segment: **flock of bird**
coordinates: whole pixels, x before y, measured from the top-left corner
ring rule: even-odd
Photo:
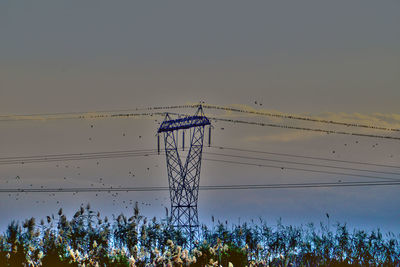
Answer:
[[[102,192],[90,193],[95,197],[101,199],[108,197],[111,197],[112,201],[111,202],[113,206],[123,207],[127,209],[131,208],[137,200],[133,199],[131,193],[129,198],[122,192],[109,192]],[[56,193],[51,193],[44,199],[34,201],[37,204],[52,203],[56,203],[57,205],[61,205],[60,199],[58,198]],[[154,198],[152,203],[143,201],[138,203],[144,206],[154,206],[154,202],[163,207],[167,206],[169,202],[167,197],[161,197],[157,198]],[[81,177],[81,166],[74,166],[66,162],[59,162],[55,164],[56,168],[77,169],[76,175]],[[97,178],[96,182],[90,182],[90,187],[97,188],[97,187],[112,188],[108,181],[102,178]],[[81,178],[63,176],[62,181],[66,183],[77,182],[89,182],[84,180]],[[21,200],[23,194],[28,194],[23,192],[8,194],[9,199]],[[130,169],[126,174],[130,181],[137,178],[137,171]],[[17,185],[21,186],[25,181],[20,177],[23,175],[16,175],[14,180]],[[149,173],[151,172],[150,167],[142,166],[143,170]],[[255,100],[254,103],[258,107],[264,105],[259,101]],[[124,131],[119,134],[123,137],[128,137],[127,133]],[[101,161],[96,161],[94,166],[101,167]],[[5,183],[9,184],[12,183],[12,179],[5,179]],[[352,145],[348,142],[343,144],[346,148]],[[142,135],[137,135],[137,140],[143,140]],[[337,155],[338,150],[331,150],[331,153]],[[94,124],[89,124],[90,129],[96,128]],[[90,141],[94,141],[93,135],[87,138]],[[378,143],[372,144],[372,148],[378,147]],[[34,184],[30,182],[29,187],[33,189]],[[79,192],[73,192],[72,195],[76,196]],[[46,188],[46,185],[40,185],[40,188]],[[357,139],[354,144],[361,144]],[[389,154],[392,159],[394,154]],[[224,127],[220,127],[220,130],[224,130]],[[157,164],[153,167],[159,167]],[[117,186],[121,188],[121,185]]]
[[[114,192],[109,191],[105,192],[98,192],[93,195],[97,198],[104,198],[111,197],[111,202],[113,206],[119,206],[128,209],[132,208],[135,204],[137,200],[132,199],[132,194],[130,194],[130,198],[128,199],[120,192]],[[56,193],[50,193],[45,199],[37,200],[33,203],[39,204],[43,204],[47,203],[54,204],[62,204]],[[91,182],[89,186],[93,188],[96,187],[112,188],[114,187],[102,178],[97,178],[97,182]],[[81,176],[81,171],[80,173],[81,166],[74,166],[65,162],[61,162],[54,165],[57,168],[75,169],[79,171],[75,173],[77,176]],[[22,193],[9,193],[8,196],[9,199],[22,200],[22,194],[28,194],[26,191],[25,193],[21,192]],[[165,206],[168,201],[167,197],[162,198],[156,198],[153,200],[161,206]],[[20,177],[23,175],[18,175],[14,177],[15,185],[19,186],[23,185],[25,181]],[[63,181],[68,183],[73,182],[77,182],[77,179],[72,177],[63,176]],[[133,180],[136,176],[135,171],[131,169],[127,172],[127,176]],[[145,207],[148,206],[152,206],[152,203],[144,201],[138,202],[138,203]],[[12,179],[6,179],[3,181],[7,184],[12,183]],[[100,161],[96,161],[96,167],[102,166]],[[146,172],[150,173],[150,167],[144,167]],[[30,182],[29,187],[34,189],[34,184]],[[79,194],[78,192],[72,192],[72,195],[75,196]],[[142,135],[138,135],[137,138],[142,141]],[[44,185],[40,185],[41,190],[47,187]],[[89,128],[95,128],[95,124],[91,124]],[[123,131],[122,136],[125,137],[128,135]],[[93,141],[93,137],[89,137],[88,140]],[[157,164],[153,167],[160,167]],[[82,182],[83,180],[79,178],[79,181]],[[120,188],[123,186],[119,185],[117,186]]]

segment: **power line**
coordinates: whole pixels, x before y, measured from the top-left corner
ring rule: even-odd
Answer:
[[[125,109],[103,110],[88,111],[66,112],[44,113],[37,113],[15,114],[10,114],[0,115],[0,117],[6,118],[23,117],[27,117],[31,116],[34,117],[47,116],[68,115],[74,114],[83,115],[94,113],[111,113],[132,112],[148,110],[159,110],[172,109],[193,108],[200,106],[198,104],[196,105],[182,105],[160,106],[152,106],[135,108]]]
[[[265,154],[282,156],[291,157],[309,159],[327,161],[346,163],[370,166],[385,167],[392,168],[396,168],[400,169],[400,166],[388,165],[380,164],[365,162],[342,160],[328,158],[320,157],[314,157],[302,155],[283,153],[271,152],[267,151],[253,150],[237,148],[218,146],[210,146],[213,148],[237,151],[254,153]]]
[[[44,159],[30,160],[24,161],[20,161],[10,162],[0,163],[0,165],[19,164],[41,163],[46,163],[64,161],[88,160],[101,159],[125,158],[130,157],[144,157],[158,155],[158,153],[148,153],[144,154],[124,154],[116,155],[104,156],[86,157],[82,157],[76,158],[78,157],[70,158],[64,158]]]
[[[59,161],[82,160],[105,159],[131,157],[140,157],[157,155],[158,154],[155,149],[144,149],[140,150],[116,151],[84,153],[56,154],[52,154],[40,156],[18,157],[14,157],[0,158],[0,165],[13,164],[38,163],[45,163]],[[340,172],[336,172],[321,170],[291,167],[253,163],[238,161],[205,158],[204,160],[217,162],[253,166],[274,168],[316,173],[320,173],[368,178],[387,180],[392,180],[396,181],[400,180],[399,178],[395,178],[351,173]],[[400,175],[400,173],[368,170],[355,168],[341,167],[329,165],[316,164],[300,162],[268,159],[256,157],[251,157],[236,155],[232,155],[220,153],[204,152],[207,154],[219,156],[235,157],[244,159],[259,160],[293,164],[317,167],[324,167],[356,171],[370,172],[394,175]]]
[[[94,112],[81,113],[77,112],[78,113],[70,113],[36,114],[14,115],[4,115],[0,116],[0,122],[35,120],[43,121],[46,120],[53,120],[76,119],[96,119],[115,118],[122,117],[120,118],[133,117],[149,116],[158,115],[164,115],[165,113],[154,112],[130,113]]]
[[[166,112],[146,112],[138,113],[138,111],[152,111],[174,109],[191,108],[198,107],[198,105],[176,105],[174,106],[168,106],[133,108],[129,109],[109,110],[86,111],[74,112],[67,112],[45,113],[16,114],[0,115],[0,122],[3,121],[43,120],[75,119],[86,119],[107,118],[126,117],[139,116],[143,116],[164,115]],[[122,113],[124,112],[130,112],[128,113]]]
[[[204,158],[204,160],[217,162],[233,164],[252,166],[263,167],[273,168],[280,169],[285,169],[299,171],[309,172],[316,173],[320,173],[336,175],[350,176],[364,178],[371,178],[383,180],[400,181],[400,179],[398,178],[383,177],[379,176],[365,175],[337,172],[329,171],[317,170],[300,168],[290,167],[285,167],[273,165],[269,165],[256,163],[252,163],[236,161],[224,160],[214,159],[210,159]]]
[[[41,117],[48,117],[45,119],[63,119],[56,116],[63,116],[66,118],[90,118],[113,117],[120,117],[109,113],[118,113],[131,111],[132,112],[147,110],[164,110],[173,109],[196,108],[200,105],[198,104],[189,104],[187,105],[157,106],[153,106],[138,108],[111,110],[103,110],[83,112],[38,113],[28,114],[16,114],[0,115],[0,121],[7,121],[29,119],[34,119],[41,120]],[[205,108],[243,113],[265,116],[299,120],[313,122],[338,125],[352,127],[366,128],[379,130],[400,132],[400,129],[356,123],[352,123],[330,120],[321,119],[310,117],[270,112],[250,110],[216,105],[206,104],[200,104]],[[143,115],[149,115],[152,113],[140,113]],[[90,115],[94,113],[101,113],[97,115]],[[122,116],[126,116],[126,114],[118,114]],[[131,113],[132,116],[135,113]],[[141,114],[135,114],[138,116]]]
[[[400,137],[397,137],[382,135],[366,134],[350,132],[332,130],[328,130],[317,128],[300,127],[281,124],[267,123],[249,121],[228,119],[213,117],[207,117],[210,119],[217,121],[223,121],[233,123],[238,123],[252,125],[263,126],[288,129],[317,132],[321,133],[332,134],[349,135],[353,136],[368,137],[384,139],[400,140]]]
[[[288,119],[292,119],[306,121],[316,122],[330,124],[340,125],[350,127],[354,127],[367,128],[379,130],[400,132],[400,129],[385,127],[369,125],[362,124],[356,123],[350,123],[331,120],[328,120],[296,115],[284,114],[269,112],[248,110],[223,106],[204,104],[202,104],[204,108],[229,111],[265,116],[283,118]]]
[[[154,151],[136,153],[138,152],[111,153],[98,154],[90,155],[84,154],[80,155],[68,156],[61,154],[57,156],[51,156],[53,157],[47,156],[43,157],[43,156],[20,157],[15,159],[10,159],[0,160],[0,165],[19,164],[38,163],[42,163],[62,161],[84,160],[103,159],[119,158],[130,157],[141,157],[157,155],[158,153],[154,150]]]
[[[344,182],[322,183],[294,183],[288,184],[271,184],[249,185],[231,185],[211,186],[204,188],[201,187],[200,189],[205,190],[223,190],[244,189],[274,189],[283,188],[287,189],[292,188],[302,188],[325,187],[338,187],[361,186],[378,186],[387,185],[385,186],[392,185],[400,185],[400,182],[384,182],[375,181],[371,182]]]
[[[322,188],[337,187],[362,187],[381,186],[400,185],[400,182],[384,182],[374,181],[372,182],[349,182],[317,183],[299,183],[277,184],[256,184],[234,185],[218,185],[200,186],[199,190],[233,190],[256,189],[280,189],[303,188],[314,188],[318,187]],[[0,193],[49,193],[94,192],[116,192],[114,191],[136,192],[168,191],[170,189],[165,186],[153,186],[149,187],[125,187],[93,188],[82,187],[76,188],[40,188],[0,189]]]
[[[220,156],[238,158],[243,159],[258,160],[274,162],[283,163],[287,163],[292,164],[309,166],[318,167],[331,168],[338,169],[355,171],[368,172],[384,174],[393,175],[400,175],[400,173],[392,172],[369,170],[356,168],[344,167],[335,166],[331,165],[317,164],[301,162],[292,161],[278,160],[264,158],[256,157],[252,157],[236,155],[233,155],[221,153],[204,152],[202,152],[206,154]]]
[[[35,155],[29,156],[25,156],[5,157],[0,157],[0,161],[7,160],[21,160],[25,159],[41,157],[45,158],[58,157],[78,156],[93,155],[115,154],[126,153],[143,153],[156,151],[156,149],[137,149],[135,150],[123,150],[109,151],[95,152],[75,153],[54,154]]]
[[[136,149],[134,150],[122,150],[112,151],[92,152],[74,153],[52,154],[6,157],[0,157],[0,164],[20,164],[23,162],[27,163],[39,160],[44,162],[52,160],[75,160],[94,159],[102,157],[110,158],[127,157],[137,155],[141,156],[152,155],[158,150],[154,149]],[[281,156],[316,160],[327,161],[351,164],[391,168],[396,168],[400,169],[400,166],[388,165],[365,162],[342,160],[320,157],[314,157],[303,155],[265,151],[244,149],[220,146],[211,146],[211,148],[222,150],[228,150],[261,154],[265,154],[277,156]],[[382,173],[399,175],[399,173],[387,172],[382,172]],[[368,170],[356,169],[363,171],[370,171]],[[163,148],[159,151],[163,153]],[[299,162],[289,162],[297,164]],[[211,152],[204,152],[209,154]],[[256,159],[262,159],[261,157]]]
[[[145,113],[130,113],[108,114],[94,114],[90,113],[84,114],[79,114],[65,113],[68,114],[73,114],[68,117],[66,114],[65,117],[52,117],[48,115],[42,115],[48,117],[40,117],[40,115],[14,115],[19,119],[13,119],[12,120],[12,115],[2,115],[6,117],[11,117],[7,119],[0,119],[0,121],[5,121],[28,120],[35,119],[36,120],[69,119],[87,119],[110,118],[126,118],[130,117],[151,116],[155,115],[158,116],[164,116],[166,112],[149,112]],[[396,140],[400,140],[400,137],[396,137],[383,135],[367,134],[358,133],[341,131],[320,129],[321,128],[313,128],[293,126],[281,124],[267,123],[239,120],[227,119],[215,117],[207,117],[210,119],[217,121],[221,121],[233,123],[238,123],[252,125],[289,129],[308,131],[330,134],[335,134],[356,136],[365,137]],[[187,114],[177,113],[169,113],[182,116],[187,116]],[[189,106],[180,106],[181,107],[191,107]],[[177,108],[178,106],[174,106],[173,108]],[[157,109],[154,106],[153,109]],[[33,118],[29,119],[29,116]]]

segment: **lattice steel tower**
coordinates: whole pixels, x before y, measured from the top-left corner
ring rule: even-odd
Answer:
[[[204,116],[201,104],[194,116],[189,116],[172,120],[168,113],[158,130],[158,150],[160,146],[159,134],[163,132],[164,138],[169,187],[171,206],[171,212],[172,224],[180,229],[190,237],[190,243],[195,238],[199,227],[197,206],[203,143],[205,126],[210,125],[209,132],[209,144],[210,142],[211,124],[208,118]],[[185,130],[188,130],[190,134],[190,147],[184,164],[182,164],[181,157],[178,152],[178,138],[179,130],[182,130],[182,148],[184,151]]]

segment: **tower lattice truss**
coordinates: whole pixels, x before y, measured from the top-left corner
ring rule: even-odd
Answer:
[[[164,138],[165,148],[171,207],[171,214],[172,224],[180,229],[190,236],[191,239],[196,236],[199,227],[197,206],[198,198],[202,152],[205,126],[211,125],[210,121],[206,118],[200,106],[195,115],[173,120],[167,114],[165,119],[159,128],[158,133],[164,133]],[[184,149],[185,132],[189,131],[190,144],[189,149],[184,164],[178,151],[178,138],[179,130],[182,130],[182,148]]]

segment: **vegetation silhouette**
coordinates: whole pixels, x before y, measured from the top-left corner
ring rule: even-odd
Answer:
[[[61,208],[56,215],[48,216],[37,225],[35,218],[25,220],[22,224],[12,221],[4,233],[0,235],[0,266],[366,266],[398,266],[400,262],[400,254],[399,237],[391,233],[383,234],[379,229],[369,232],[362,230],[349,231],[346,224],[337,223],[334,232],[326,225],[322,223],[317,227],[313,224],[302,226],[284,226],[279,219],[276,226],[270,226],[264,221],[229,225],[227,221],[214,223],[212,227],[202,225],[199,235],[199,240],[189,245],[184,234],[171,225],[171,219],[167,216],[160,220],[153,218],[149,220],[141,215],[137,202],[129,218],[123,214],[114,217],[110,220],[91,209],[90,205],[80,207],[71,219],[67,219]]]

